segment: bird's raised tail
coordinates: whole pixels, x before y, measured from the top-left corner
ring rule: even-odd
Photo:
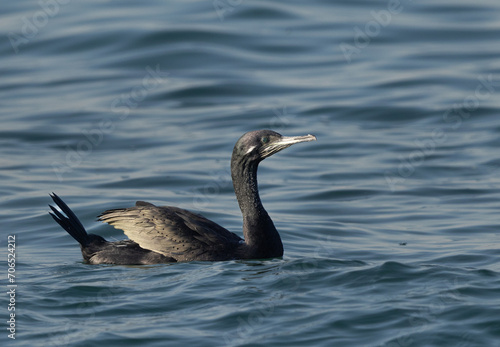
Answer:
[[[49,213],[57,223],[73,237],[77,241],[83,246],[86,246],[89,240],[89,236],[81,223],[77,217],[73,212],[66,204],[66,203],[54,193],[50,194],[50,195],[56,205],[63,213],[62,213],[53,206],[49,205],[53,213],[49,212]]]

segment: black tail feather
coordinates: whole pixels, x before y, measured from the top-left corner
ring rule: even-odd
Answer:
[[[88,242],[88,235],[85,229],[77,217],[69,207],[64,203],[62,199],[58,197],[55,193],[49,194],[57,206],[63,213],[59,211],[54,207],[50,205],[49,206],[53,212],[48,212],[56,222],[65,230],[77,241],[83,246]]]

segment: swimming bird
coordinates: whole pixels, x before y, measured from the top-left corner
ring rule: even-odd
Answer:
[[[260,162],[266,158],[296,143],[317,140],[314,135],[286,137],[270,130],[259,130],[245,133],[235,144],[231,159],[231,173],[234,189],[243,218],[243,233],[244,239],[200,215],[180,208],[168,206],[156,206],[148,202],[138,201],[134,207],[107,210],[98,216],[98,220],[108,223],[118,229],[122,229],[129,239],[115,242],[109,242],[99,235],[88,234],[77,217],[61,198],[54,193],[50,195],[58,208],[50,205],[52,212],[48,212],[59,225],[69,233],[80,244],[84,262],[92,264],[115,264],[128,265],[151,264],[194,261],[218,261],[238,259],[263,259],[283,256],[283,244],[273,222],[263,206],[258,192],[257,169]]]

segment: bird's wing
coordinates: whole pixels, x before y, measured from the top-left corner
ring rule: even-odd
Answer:
[[[108,210],[99,215],[98,220],[108,223],[118,229],[122,229],[129,238],[138,243],[141,247],[181,260],[202,259],[203,253],[212,252],[224,252],[228,245],[237,245],[242,238],[202,216],[183,209],[167,206],[159,207],[149,203],[138,201],[135,207]]]

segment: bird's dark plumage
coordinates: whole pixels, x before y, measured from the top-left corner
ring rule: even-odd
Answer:
[[[202,216],[180,208],[168,206],[158,207],[152,204],[139,201],[135,207],[109,210],[102,213],[98,219],[124,231],[128,237],[136,242],[143,248],[174,258],[178,261],[207,260],[228,260],[236,253],[242,239],[235,234]]]
[[[237,142],[234,148],[231,160],[231,171],[235,192],[243,217],[243,229],[244,239],[200,215],[180,208],[167,206],[157,206],[139,200],[134,207],[108,210],[99,215],[98,219],[124,231],[130,240],[110,242],[98,235],[88,234],[74,213],[56,194],[52,193],[51,197],[59,210],[52,206],[50,214],[58,224],[80,243],[84,260],[92,264],[151,264],[198,260],[203,261],[215,261],[235,259],[251,259],[279,257],[283,255],[283,248],[280,237],[271,219],[263,207],[258,193],[257,178],[257,168],[260,161],[289,146],[296,143],[316,140],[312,135],[292,137],[284,137],[277,133],[269,130],[260,130],[244,134]]]

